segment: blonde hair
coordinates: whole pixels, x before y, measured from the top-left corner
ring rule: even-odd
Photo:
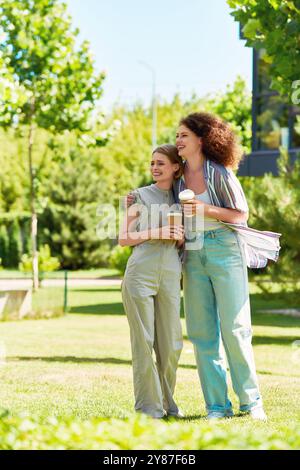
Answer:
[[[172,164],[177,164],[179,165],[179,169],[175,172],[174,177],[175,179],[179,179],[183,174],[184,167],[183,164],[182,158],[179,156],[178,151],[176,146],[171,144],[162,144],[153,150],[152,155],[155,153],[159,153],[164,155],[168,157],[168,158]]]

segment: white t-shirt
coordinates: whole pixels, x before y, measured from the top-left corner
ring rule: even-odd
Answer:
[[[206,231],[215,230],[220,228],[224,228],[224,226],[220,222],[215,219],[204,217],[203,226],[203,230]],[[194,196],[196,199],[200,200],[205,203],[211,205],[211,201],[207,190],[202,193]]]

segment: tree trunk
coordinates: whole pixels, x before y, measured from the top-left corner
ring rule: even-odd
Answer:
[[[35,195],[34,176],[32,160],[32,151],[34,138],[33,135],[33,123],[31,122],[29,127],[28,146],[28,158],[29,162],[30,182],[30,194],[31,216],[31,231],[32,253],[32,270],[33,290],[35,291],[38,289],[39,285],[38,260],[37,241],[37,226],[38,222],[36,210],[35,205]]]

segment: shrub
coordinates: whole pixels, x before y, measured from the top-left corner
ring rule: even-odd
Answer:
[[[51,272],[56,270],[61,266],[57,258],[51,256],[50,247],[46,244],[41,247],[38,253],[39,255],[38,259],[39,261],[39,273],[47,272]],[[19,264],[19,270],[23,272],[32,272],[32,256],[28,255],[29,254],[24,254],[21,259],[21,261]]]
[[[15,268],[17,267],[21,257],[22,251],[22,244],[20,234],[20,228],[19,223],[15,220],[14,220],[9,227],[8,232],[8,239],[9,237],[8,246],[8,253],[7,257],[8,259],[7,263],[8,267]]]
[[[260,230],[269,230],[282,233],[280,257],[278,263],[270,263],[264,272],[270,274],[273,280],[297,279],[300,275],[300,220],[299,216],[300,196],[300,161],[299,154],[293,166],[286,151],[282,150],[280,158],[278,159],[279,177],[267,174],[262,177],[246,178],[242,179],[242,184],[245,191],[249,206],[250,212],[250,216],[249,225]]]
[[[188,450],[229,449],[242,450],[246,449],[269,450],[285,450],[300,449],[300,427],[283,427],[276,431],[270,431],[266,429],[258,429],[254,426],[250,429],[245,430],[237,429],[233,426],[226,430],[218,424],[204,422],[195,426],[193,423],[170,421],[171,422],[153,420],[144,416],[137,416],[128,420],[93,418],[89,420],[81,421],[73,416],[65,417],[51,417],[42,419],[28,415],[15,415],[3,414],[0,421],[0,450],[12,450],[79,449],[102,450],[162,449],[166,450],[179,449]]]
[[[122,247],[118,245],[116,246],[115,246],[111,253],[109,260],[109,267],[116,269],[122,273],[123,274],[124,274],[126,267],[126,266],[128,259],[132,252],[132,248],[127,246],[126,247]]]
[[[9,241],[6,226],[4,225],[3,224],[0,228],[0,255],[2,262],[2,266],[5,267],[7,266],[8,260],[8,249]]]

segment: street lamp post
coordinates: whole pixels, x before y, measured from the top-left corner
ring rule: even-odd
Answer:
[[[156,74],[155,70],[152,66],[145,62],[141,60],[140,59],[139,64],[150,70],[150,71],[152,75],[152,147],[153,151],[156,148],[157,144],[157,113],[156,92]]]

